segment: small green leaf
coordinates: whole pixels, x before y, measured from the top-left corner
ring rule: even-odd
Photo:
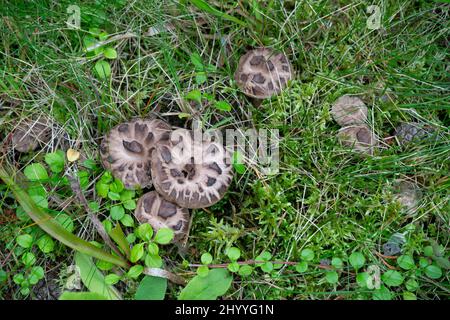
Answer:
[[[267,251],[263,251],[260,255],[255,258],[256,261],[269,261],[272,257],[272,255]]]
[[[135,232],[137,237],[145,241],[149,241],[152,239],[153,235],[153,230],[150,224],[146,223],[139,225]]]
[[[127,273],[127,276],[133,279],[135,279],[141,275],[144,270],[144,267],[140,265],[136,265],[132,267],[131,267]]]
[[[154,241],[159,244],[167,244],[171,242],[174,236],[174,233],[172,229],[168,228],[161,228],[156,233]]]
[[[206,277],[208,275],[209,271],[209,270],[208,266],[204,265],[199,267],[198,266],[196,273],[201,277]]]
[[[135,300],[164,300],[165,295],[167,288],[167,279],[159,277],[145,276],[141,281],[136,292],[135,296]]]
[[[36,262],[36,258],[33,253],[29,252],[22,254],[22,261],[23,263],[26,267],[30,267],[32,265]]]
[[[230,112],[232,108],[232,107],[228,102],[224,101],[217,101],[214,105],[216,109],[223,111]]]
[[[119,275],[113,273],[111,274],[107,274],[109,275],[105,276],[105,283],[109,285],[113,285],[117,283],[118,283],[121,278]]]
[[[120,220],[120,221],[124,226],[129,227],[133,227],[134,225],[134,221],[130,214],[125,214]]]
[[[111,200],[116,201],[120,200],[120,194],[115,192],[109,191],[108,194],[108,198]],[[110,187],[112,186],[111,184]],[[111,191],[111,188],[110,189]]]
[[[43,235],[37,242],[37,244],[40,250],[44,253],[49,253],[53,251],[54,249],[55,244],[53,239],[49,236],[47,235]]]
[[[59,298],[59,300],[108,300],[108,298],[104,297],[104,296],[94,292],[72,292],[66,291],[62,293],[62,294]]]
[[[123,202],[133,199],[135,196],[135,192],[134,190],[130,190],[124,189],[120,194],[120,200]]]
[[[343,267],[343,263],[342,259],[341,259],[337,257],[333,257],[331,263],[334,268],[338,269],[342,269]]]
[[[402,269],[407,270],[413,269],[415,265],[414,260],[411,255],[402,255],[397,258],[397,263]]]
[[[407,289],[407,290],[412,291],[416,291],[419,287],[419,283],[414,279],[410,279],[406,281],[405,285]]]
[[[313,250],[307,248],[302,250],[300,255],[302,259],[309,262],[313,260],[315,255]]]
[[[425,249],[423,251],[425,256],[430,257],[432,257],[434,255],[434,251],[432,246],[430,245],[423,248]]]
[[[27,234],[22,234],[24,235],[21,235],[16,238],[16,242],[22,247],[25,248],[29,248],[31,247],[33,243],[33,239],[31,235]]]
[[[0,284],[5,283],[8,278],[8,274],[2,269],[0,269]]]
[[[432,279],[439,279],[442,275],[442,269],[436,265],[430,264],[432,265],[428,265],[425,269],[425,275]]]
[[[406,300],[417,300],[417,298],[415,294],[411,292],[406,291],[404,292],[403,293],[403,299]]]
[[[239,248],[234,247],[230,247],[227,251],[226,253],[229,258],[233,261],[234,261],[238,260],[241,254]]]
[[[100,78],[105,79],[109,78],[111,74],[111,68],[109,64],[109,63],[104,60],[100,60],[98,61],[97,61],[94,67],[95,70],[97,74]]]
[[[109,185],[110,189],[110,191],[118,194],[122,192],[124,189],[124,185],[121,180],[117,179],[113,179],[115,180]],[[121,195],[120,194],[119,199],[121,199]]]
[[[325,275],[326,281],[331,284],[334,284],[338,282],[338,277],[339,279],[338,273],[335,271],[327,271]]]
[[[237,173],[238,172],[240,174],[244,174],[246,170],[246,169],[245,165],[241,161],[242,157],[240,153],[241,152],[235,151],[232,158],[233,167]]]
[[[130,260],[130,261],[134,263],[138,261],[143,257],[144,253],[144,247],[145,243],[140,243],[133,246],[133,247],[131,251]]]
[[[349,263],[357,270],[363,266],[365,262],[365,258],[362,253],[358,252],[354,252],[350,255],[349,259]]]
[[[306,272],[308,268],[308,263],[306,261],[302,261],[300,262],[296,265],[295,266],[296,271],[300,273]]]
[[[148,244],[148,252],[153,255],[158,255],[159,251],[159,249],[158,245],[152,242]]]
[[[68,215],[64,213],[60,213],[59,215],[55,217],[55,220],[65,229],[69,232],[72,232],[74,229],[74,223],[71,217]]]
[[[103,53],[106,58],[111,59],[116,59],[117,57],[117,52],[114,48],[110,47],[108,47],[104,49]]]
[[[404,279],[402,275],[398,271],[392,270],[387,270],[381,277],[381,278],[386,285],[394,287],[399,286],[403,283]]]
[[[201,260],[202,264],[208,265],[209,263],[210,265],[213,259],[212,255],[209,253],[204,253],[203,255],[202,253]]]
[[[236,262],[232,262],[227,265],[227,269],[231,272],[238,272],[240,268],[240,265]]]
[[[122,203],[125,208],[129,210],[133,210],[136,209],[136,201],[132,199],[131,200],[127,200]]]
[[[357,283],[360,287],[365,288],[367,287],[368,280],[369,278],[369,274],[366,272],[361,272],[357,274],[356,279]]]
[[[46,170],[41,163],[34,163],[25,167],[24,172],[25,176],[31,181],[37,181],[46,180],[49,178]]]
[[[46,163],[48,164],[51,171],[55,173],[59,173],[64,170],[65,158],[65,157],[64,153],[60,150],[51,153],[47,153],[44,158]]]
[[[249,265],[242,265],[239,270],[238,273],[239,275],[243,277],[251,275],[253,271],[253,267]]]
[[[201,94],[200,90],[196,89],[191,91],[184,97],[188,100],[192,100],[201,103],[202,94]]]
[[[391,300],[392,298],[392,294],[389,289],[382,285],[380,288],[373,291],[373,300]]]
[[[266,262],[260,266],[261,270],[267,273],[271,272],[273,269],[273,263],[271,262]]]
[[[96,191],[98,195],[102,198],[106,198],[108,196],[109,190],[109,184],[104,183],[101,181],[100,181],[96,183]]]
[[[31,270],[28,278],[29,282],[33,285],[38,283],[44,276],[44,269],[40,266],[34,266]]]
[[[157,254],[150,254],[150,253],[146,255],[145,260],[145,265],[150,268],[161,268],[163,264],[162,258]]]
[[[123,206],[119,205],[116,205],[111,207],[110,212],[111,218],[115,220],[118,220],[122,219],[125,214],[125,210],[124,210]]]

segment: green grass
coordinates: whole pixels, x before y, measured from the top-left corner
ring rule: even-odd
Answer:
[[[382,10],[382,29],[367,29],[366,3],[362,1],[286,1],[264,1],[265,5],[253,6],[251,1],[214,1],[211,5],[245,22],[246,26],[202,11],[185,1],[118,1],[78,2],[82,15],[81,31],[66,27],[68,1],[39,1],[26,5],[2,3],[0,11],[0,139],[4,143],[19,121],[47,114],[69,135],[68,143],[89,159],[99,160],[98,146],[103,135],[117,123],[136,116],[146,116],[154,111],[174,125],[190,128],[193,119],[201,120],[205,128],[277,128],[280,133],[280,172],[271,176],[261,176],[257,167],[248,166],[245,174],[236,174],[230,190],[221,202],[206,210],[195,210],[187,252],[181,256],[175,247],[165,247],[164,259],[174,272],[184,272],[181,262],[199,263],[202,252],[210,252],[218,263],[227,261],[224,250],[231,245],[241,248],[241,260],[252,259],[265,250],[271,252],[275,260],[299,261],[301,249],[310,248],[315,252],[314,266],[325,258],[340,257],[345,259],[355,250],[364,254],[367,266],[376,265],[384,272],[387,268],[376,254],[393,233],[408,231],[404,251],[418,258],[432,239],[442,245],[448,260],[449,224],[449,145],[450,105],[448,70],[449,5],[441,2],[391,0],[378,2]],[[356,285],[354,270],[346,263],[337,285],[325,282],[323,269],[312,267],[300,275],[291,267],[283,267],[269,276],[259,271],[246,278],[236,278],[226,297],[233,299],[344,299],[372,298],[371,292]],[[358,94],[369,107],[369,124],[381,138],[390,136],[401,121],[419,121],[437,127],[442,139],[405,148],[394,145],[381,150],[371,157],[361,157],[338,143],[336,136],[339,127],[332,119],[329,111],[332,103],[343,94]],[[286,52],[297,73],[288,90],[255,108],[236,86],[232,77],[239,58],[250,47],[269,46]],[[15,218],[15,203],[4,186],[0,185],[1,220],[0,231],[0,267],[12,275],[20,270],[15,251],[15,236],[29,226]],[[100,80],[93,70],[96,59],[83,53],[83,39],[93,27],[104,29],[111,35],[133,34],[113,43],[119,59],[109,60],[113,72],[109,81]],[[415,217],[406,217],[393,199],[392,182],[398,178],[415,180],[424,194]],[[419,274],[420,288],[414,292],[419,299],[442,299],[449,296],[448,271],[435,281]],[[65,209],[76,222],[76,234],[88,240],[99,239],[79,205],[71,201]],[[184,97],[195,88],[233,105],[232,112],[219,111],[204,101],[201,105],[189,103]],[[39,255],[38,263],[47,270],[72,264],[73,253],[60,247],[53,255]],[[44,151],[19,155],[8,147],[1,159],[21,168],[34,161],[43,161]],[[0,288],[0,297],[22,299],[17,286],[9,278]],[[207,80],[201,84],[197,82],[199,71],[191,59],[196,53],[200,56],[207,71]],[[89,201],[96,199],[92,182],[84,192]],[[405,287],[392,287],[393,298],[401,299]],[[167,28],[164,33],[145,35],[151,27]],[[128,283],[123,294],[131,296],[136,284]],[[180,288],[172,284],[168,298],[175,298]],[[92,181],[100,177],[103,171],[97,168],[92,174]],[[103,205],[100,210],[102,221],[109,214]],[[179,119],[179,113],[188,113],[189,117]]]

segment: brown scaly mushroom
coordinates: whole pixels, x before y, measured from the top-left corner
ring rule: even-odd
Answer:
[[[363,153],[372,154],[375,148],[380,144],[378,143],[379,139],[375,133],[371,129],[365,125],[360,125],[358,126],[350,126],[340,129],[337,135],[338,138],[344,146],[351,147],[356,151]]]
[[[400,179],[394,180],[394,199],[400,203],[402,210],[405,214],[413,214],[417,211],[420,200],[422,196],[422,193],[419,187],[413,182],[406,180]]]
[[[288,82],[293,76],[293,70],[292,66],[285,55],[280,52],[276,52],[270,48],[257,48],[248,52],[240,58],[239,64],[234,76],[236,82],[238,86],[243,92],[246,95],[253,98],[253,102],[255,106],[260,105],[263,99],[269,98],[273,95],[279,94],[286,86]]]
[[[176,242],[182,240],[185,236],[188,230],[189,220],[189,210],[185,208],[182,208],[173,203],[166,200],[154,190],[143,195],[138,201],[134,214],[137,220],[141,223],[148,223],[151,225],[155,232],[162,228],[171,228],[174,232],[174,241]]]
[[[367,119],[368,110],[364,102],[360,98],[347,95],[344,95],[335,101],[331,109],[331,114],[333,118],[339,125],[343,127],[351,125],[360,125],[365,123]]]
[[[231,157],[222,144],[212,141],[195,141],[193,137],[193,132],[185,129],[177,129],[171,133],[169,145],[158,145],[152,156],[152,166],[151,170],[154,184],[156,191],[162,195],[168,201],[173,202],[184,208],[202,208],[211,206],[222,199],[232,180],[232,174]]]
[[[135,119],[118,125],[111,130],[102,141],[100,148],[102,162],[105,169],[110,170],[114,176],[122,181],[127,189],[143,188],[151,186],[151,154],[157,144],[167,142],[171,128],[166,122],[159,120]]]
[[[21,122],[18,126],[14,129],[12,137],[12,144],[14,149],[19,152],[29,152],[34,150],[40,145],[42,145],[50,141],[52,129],[51,128],[51,123],[46,117],[40,117],[36,120],[29,120]]]

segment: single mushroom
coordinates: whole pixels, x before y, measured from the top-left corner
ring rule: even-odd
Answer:
[[[182,207],[189,208],[202,208],[211,206],[222,199],[232,180],[232,174],[231,157],[221,143],[199,139],[200,141],[194,140],[194,136],[193,131],[182,129],[177,129],[171,133],[169,145],[159,145],[156,149],[152,156],[152,165],[151,170],[155,189],[166,199],[177,204]]]
[[[411,122],[402,122],[395,130],[395,135],[400,145],[405,145],[411,142],[420,142],[432,137],[435,130],[430,126],[423,124]]]
[[[51,122],[45,117],[40,117],[36,120],[29,120],[21,122],[14,130],[12,136],[12,145],[15,150],[19,152],[29,152],[35,150],[38,146],[50,142],[52,130],[51,126]]]
[[[114,176],[122,181],[127,189],[143,188],[151,186],[151,155],[154,149],[157,144],[167,142],[171,128],[166,122],[159,120],[135,119],[118,125],[111,130],[102,141],[100,148],[103,166],[108,170],[110,170]]]
[[[263,99],[269,98],[273,95],[279,94],[286,86],[288,82],[293,76],[293,69],[287,58],[283,53],[275,51],[269,48],[257,48],[248,52],[241,57],[236,71],[234,77],[237,84],[244,94],[253,98],[253,102],[255,106],[260,105]]]
[[[368,110],[364,102],[360,98],[347,95],[344,95],[336,100],[332,106],[331,110],[331,114],[333,118],[339,125],[343,127],[351,125],[360,125],[365,123],[367,119]]]
[[[351,147],[356,151],[363,153],[373,154],[374,149],[378,146],[379,139],[376,135],[370,128],[365,125],[361,125],[357,126],[350,126],[340,129],[337,135],[339,139],[344,146]]]
[[[402,210],[405,214],[413,214],[417,211],[420,200],[422,196],[422,193],[419,187],[414,183],[410,181],[400,179],[394,180],[394,199],[400,203]]]
[[[186,208],[182,208],[173,203],[166,200],[154,190],[143,195],[138,201],[134,214],[137,220],[141,223],[149,223],[155,231],[157,231],[162,228],[171,228],[174,232],[174,242],[182,240],[188,231],[189,221],[189,210]]]

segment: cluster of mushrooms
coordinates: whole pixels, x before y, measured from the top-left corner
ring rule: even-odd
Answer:
[[[208,139],[195,140],[193,131],[179,128],[173,130],[169,124],[159,119],[135,119],[119,124],[108,133],[101,143],[100,150],[103,166],[124,183],[126,189],[147,188],[154,187],[154,191],[147,192],[139,199],[134,214],[139,223],[148,223],[156,230],[165,227],[174,230],[174,242],[184,240],[189,227],[189,209],[209,207],[223,198],[232,180],[232,170],[230,154],[222,144]],[[264,99],[281,92],[292,77],[292,67],[285,55],[266,48],[256,48],[241,57],[235,76],[238,87],[257,104]]]

